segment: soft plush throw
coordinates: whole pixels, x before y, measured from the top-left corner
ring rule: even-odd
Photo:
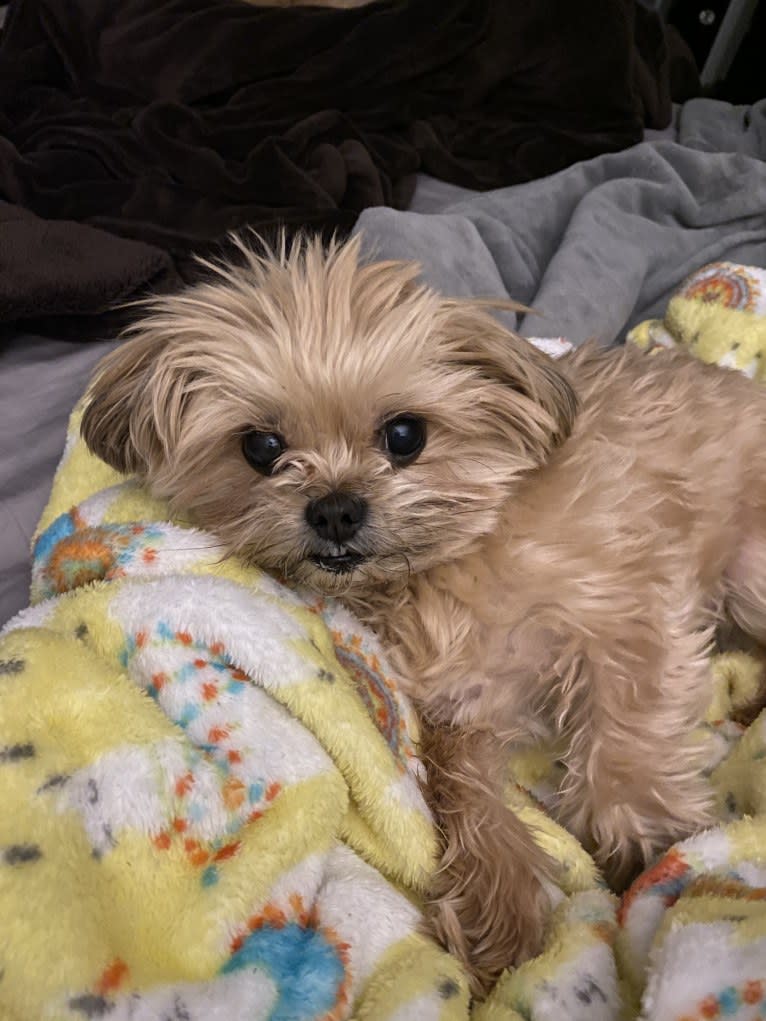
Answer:
[[[717,793],[721,825],[677,846],[638,879],[621,903],[604,887],[589,856],[544,811],[556,783],[556,765],[544,749],[514,756],[509,801],[561,865],[561,885],[542,956],[504,975],[486,1003],[471,1005],[459,964],[417,932],[438,843],[420,790],[416,721],[374,638],[342,609],[223,557],[213,537],[169,517],[164,506],[90,456],[77,437],[77,412],[34,550],[33,607],[11,621],[0,640],[0,1013],[1,1021],[319,1021],[458,1021],[617,1021],[638,1016],[655,1021],[751,1020],[766,1016],[766,713],[745,729],[732,718],[760,684],[760,664],[742,653],[722,655],[714,663],[711,709],[700,735],[709,743],[710,779]]]

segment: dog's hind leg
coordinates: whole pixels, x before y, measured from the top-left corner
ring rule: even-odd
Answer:
[[[739,707],[737,717],[743,723],[750,723],[766,704],[766,514],[757,516],[761,527],[750,527],[745,534],[736,555],[727,570],[725,580],[725,612],[738,631],[751,640],[752,644],[735,639],[730,643],[740,648],[745,647],[762,665],[760,685],[746,705]]]
[[[637,613],[618,618],[594,637],[585,636],[570,647],[568,666],[562,658],[560,723],[568,744],[564,759],[568,770],[556,810],[557,818],[591,850],[613,888],[620,889],[658,852],[712,822],[712,790],[702,774],[705,747],[690,735],[703,714],[710,687],[709,628],[700,633],[693,626],[694,615],[678,609],[640,618]]]
[[[743,631],[761,644],[766,646],[766,518],[760,527],[749,527],[743,537],[737,552],[726,572],[726,585],[725,608],[733,620]]]

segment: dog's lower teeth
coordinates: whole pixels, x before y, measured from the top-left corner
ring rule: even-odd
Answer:
[[[359,554],[344,554],[333,556],[312,556],[311,559],[315,564],[324,570],[333,573],[346,573],[351,571],[363,561],[364,557]]]

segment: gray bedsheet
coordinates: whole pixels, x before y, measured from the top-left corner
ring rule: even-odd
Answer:
[[[32,533],[46,502],[55,468],[62,454],[68,417],[83,390],[92,369],[100,357],[115,346],[114,341],[80,343],[25,335],[3,341],[0,357],[0,624],[28,603],[29,577],[29,546]]]
[[[675,128],[676,140],[649,141],[620,153],[606,155],[529,184],[478,195],[452,188],[439,212],[432,182],[422,181],[410,212],[378,208],[364,211],[358,223],[368,250],[383,258],[416,258],[422,265],[424,278],[442,292],[457,295],[513,297],[541,314],[523,317],[517,326],[524,335],[566,336],[577,344],[592,336],[606,344],[620,340],[626,329],[647,316],[661,314],[670,295],[686,275],[707,262],[724,259],[766,267],[766,101],[749,108],[697,99],[680,110]]]

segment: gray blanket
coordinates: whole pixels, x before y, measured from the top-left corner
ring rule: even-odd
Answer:
[[[30,544],[32,533],[47,500],[54,472],[62,453],[69,414],[77,401],[96,362],[115,346],[115,341],[93,341],[86,344],[19,334],[12,339],[4,339],[0,352],[0,625],[28,603],[30,576]]]
[[[605,345],[622,339],[626,329],[647,316],[661,315],[669,297],[685,276],[707,262],[724,259],[766,267],[766,100],[750,108],[697,99],[681,108],[676,127],[676,139],[646,142],[623,152],[602,156],[539,181],[479,195],[452,188],[447,205],[436,212],[431,182],[421,182],[414,210],[405,213],[377,207],[363,213],[358,223],[368,250],[383,258],[416,258],[422,265],[424,278],[445,294],[513,297],[541,314],[523,317],[516,326],[526,336],[566,336],[576,344],[594,336]]]

